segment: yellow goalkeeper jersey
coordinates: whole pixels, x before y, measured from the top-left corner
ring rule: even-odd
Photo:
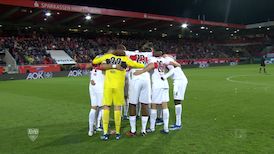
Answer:
[[[116,69],[110,69],[105,71],[105,77],[104,88],[124,88],[126,71],[125,70],[121,71]],[[125,62],[129,67],[138,68],[144,68],[144,64],[138,63],[132,60],[125,56],[116,56],[112,54],[106,54],[100,57],[96,57],[93,61],[93,64],[99,64],[103,62],[105,62],[108,64],[120,64],[123,62]]]

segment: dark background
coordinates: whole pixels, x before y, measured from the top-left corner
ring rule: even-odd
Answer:
[[[212,21],[224,22],[228,23],[249,24],[274,20],[274,0],[43,0],[41,1],[69,4],[89,6],[94,7],[115,9],[132,11],[157,14],[191,18],[198,19],[199,14],[202,20],[205,15],[205,20]]]

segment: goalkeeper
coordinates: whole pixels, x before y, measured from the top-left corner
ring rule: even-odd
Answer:
[[[121,45],[119,45],[116,50],[112,53],[108,53],[100,57],[96,57],[93,61],[93,64],[99,64],[105,62],[106,62],[107,65],[111,65],[111,69],[106,70],[105,72],[105,76],[103,96],[103,133],[104,133],[102,137],[100,138],[103,140],[108,140],[109,138],[108,130],[110,111],[110,107],[113,103],[114,107],[114,116],[116,135],[116,139],[119,140],[121,136],[120,134],[121,120],[121,108],[124,104],[124,91],[125,79],[126,71],[125,69],[128,65],[129,67],[138,68],[143,68],[145,64],[138,63],[131,60],[127,57],[125,55],[125,47]],[[124,69],[121,69],[120,67],[121,65]]]

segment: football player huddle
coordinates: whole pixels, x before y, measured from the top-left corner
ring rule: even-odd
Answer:
[[[129,111],[130,130],[125,134],[128,136],[137,136],[136,122],[138,111],[140,114],[141,124],[141,128],[140,132],[141,136],[146,136],[146,134],[155,132],[156,119],[160,116],[163,121],[163,128],[160,133],[168,134],[170,130],[178,130],[182,128],[182,124],[181,120],[182,116],[182,100],[183,102],[188,81],[184,73],[181,68],[180,64],[175,61],[171,55],[164,54],[160,51],[150,52],[127,51],[124,45],[118,45],[116,49],[103,55],[99,55],[92,61],[93,65],[93,68],[91,72],[89,88],[91,104],[91,109],[89,115],[89,128],[88,135],[91,136],[97,131],[103,131],[102,140],[108,140],[111,134],[115,134],[118,141],[121,137],[121,132],[120,132],[122,116],[122,110],[124,107],[124,116]],[[175,113],[176,117],[175,124],[169,126],[169,111],[168,107],[169,97],[169,88],[168,79],[170,76],[173,80],[173,91],[175,107]],[[114,113],[115,131],[109,131],[110,111],[110,107],[114,104]],[[148,128],[147,127],[148,120],[150,124]],[[125,100],[125,95],[129,97]],[[125,85],[125,81],[127,81],[126,88]]]

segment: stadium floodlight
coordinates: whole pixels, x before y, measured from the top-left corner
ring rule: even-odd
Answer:
[[[45,16],[50,17],[51,15],[51,11],[50,13],[49,11],[45,13]]]
[[[187,28],[188,26],[188,24],[186,23],[184,23],[180,26],[183,28]]]
[[[92,16],[91,18],[91,14],[90,16],[89,14],[85,16],[86,21],[87,20],[91,20]]]

